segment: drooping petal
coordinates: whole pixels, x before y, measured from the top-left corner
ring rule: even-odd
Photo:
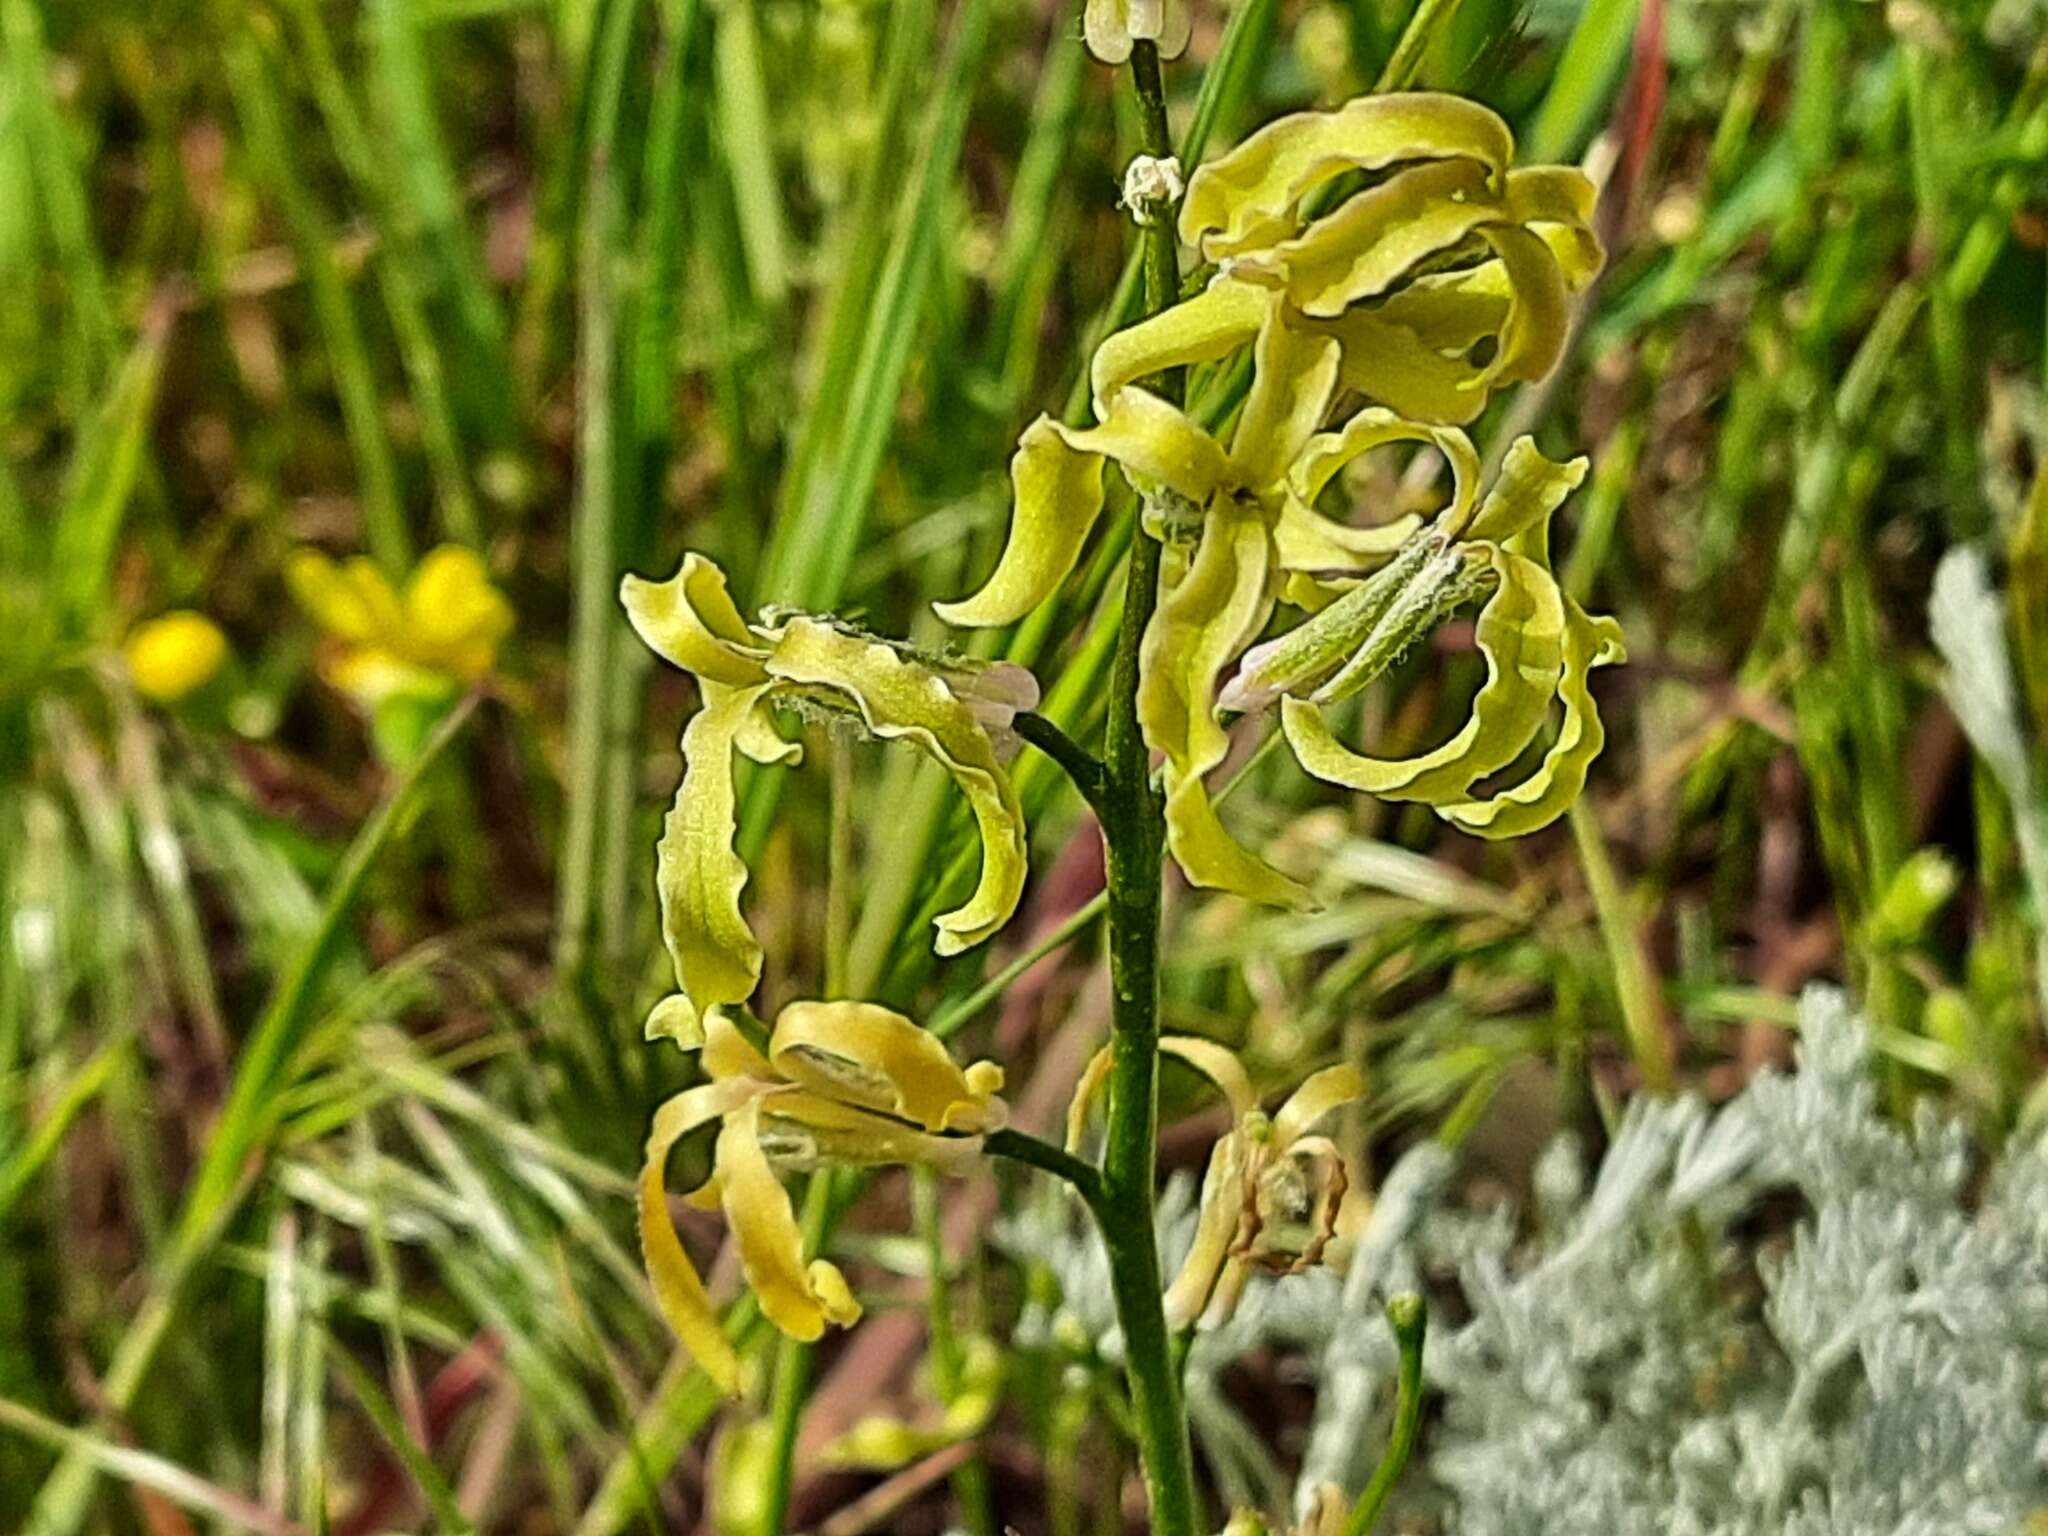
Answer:
[[[1310,1129],[1326,1115],[1342,1105],[1363,1098],[1367,1090],[1365,1075],[1357,1065],[1342,1063],[1314,1073],[1297,1087],[1273,1117],[1273,1139],[1276,1146],[1284,1149]]]
[[[646,1146],[645,1160],[638,1184],[638,1221],[644,1258],[659,1308],[682,1344],[724,1394],[735,1397],[740,1391],[740,1361],[723,1333],[716,1310],[683,1247],[667,1208],[666,1161],[676,1142],[696,1128],[730,1113],[760,1089],[758,1084],[736,1081],[705,1084],[679,1093],[657,1108]]]
[[[1423,522],[1420,516],[1412,513],[1375,527],[1356,527],[1322,515],[1291,495],[1285,498],[1274,530],[1275,550],[1279,569],[1291,573],[1369,570],[1391,558]]]
[[[674,993],[662,998],[650,1011],[643,1025],[643,1038],[650,1043],[660,1039],[672,1039],[685,1051],[700,1050],[706,1042],[706,1033],[699,1012],[684,993]]]
[[[1025,827],[1021,808],[989,736],[970,708],[953,695],[939,676],[883,644],[801,617],[785,627],[766,666],[783,683],[832,689],[851,697],[876,737],[910,740],[942,763],[966,796],[982,836],[982,866],[978,886],[965,905],[936,918],[938,954],[953,955],[988,938],[1008,921],[1021,897],[1028,871]]]
[[[1067,1112],[1065,1146],[1067,1152],[1079,1154],[1084,1140],[1090,1112],[1106,1081],[1114,1060],[1113,1047],[1105,1044],[1091,1057],[1079,1079]]]
[[[1476,419],[1487,403],[1486,368],[1428,345],[1412,331],[1370,308],[1358,307],[1316,324],[1340,343],[1342,351],[1341,381],[1346,388],[1354,389],[1409,419],[1461,425]],[[1491,334],[1491,326],[1478,334]]]
[[[934,611],[947,623],[967,628],[1014,624],[1056,593],[1075,565],[1103,506],[1102,456],[1072,446],[1062,428],[1048,416],[1041,416],[1024,431],[1010,464],[1014,504],[1006,545],[994,571],[980,590],[961,601],[934,604]]]
[[[746,1000],[759,980],[763,954],[739,906],[749,871],[734,850],[736,810],[732,755],[737,735],[747,728],[769,685],[709,691],[705,706],[690,721],[682,740],[685,770],[657,848],[657,887],[664,938],[681,988],[700,1012]]]
[[[1271,540],[1261,508],[1226,496],[1210,506],[1198,548],[1184,578],[1159,604],[1142,640],[1137,712],[1146,743],[1165,757],[1167,845],[1191,882],[1277,905],[1299,907],[1312,904],[1307,889],[1272,868],[1232,838],[1217,817],[1203,781],[1226,757],[1230,738],[1215,717],[1217,679],[1262,627],[1271,608],[1270,567]]]
[[[1214,1042],[1193,1036],[1168,1035],[1160,1037],[1159,1048],[1161,1052],[1181,1059],[1210,1079],[1223,1093],[1231,1109],[1233,1120],[1238,1121],[1258,1110],[1258,1098],[1243,1066],[1234,1052]]]
[[[1563,676],[1560,691],[1565,716],[1558,736],[1539,767],[1524,781],[1485,800],[1455,802],[1438,808],[1439,814],[1465,831],[1491,840],[1518,836],[1541,829],[1566,811],[1582,790],[1591,764],[1604,747],[1605,731],[1588,685],[1589,669],[1626,659],[1620,628],[1611,618],[1588,616],[1573,602],[1568,609]]]
[[[1405,161],[1468,157],[1496,176],[1513,156],[1513,139],[1503,119],[1478,103],[1445,94],[1417,92],[1362,97],[1335,111],[1300,113],[1281,119],[1254,133],[1228,154],[1199,168],[1191,179],[1179,223],[1181,239],[1213,261],[1274,244],[1293,229],[1297,206],[1310,191],[1348,170],[1379,170]]]
[[[1222,447],[1177,407],[1135,384],[1118,390],[1099,426],[1083,431],[1059,428],[1071,447],[1112,458],[1137,479],[1162,486],[1194,503],[1205,503],[1225,479],[1228,460]]]
[[[1097,348],[1090,365],[1091,390],[1098,418],[1107,417],[1109,406],[1124,387],[1171,368],[1220,360],[1252,341],[1274,312],[1276,296],[1271,287],[1219,275],[1202,291],[1107,337]]]
[[[1589,463],[1583,455],[1561,463],[1545,457],[1527,435],[1514,440],[1504,458],[1498,476],[1460,536],[1468,540],[1505,542],[1534,527],[1541,527],[1563,502],[1583,482]]]
[[[1570,293],[1562,271],[1549,246],[1529,229],[1505,224],[1483,226],[1480,233],[1496,253],[1511,284],[1511,304],[1500,331],[1495,359],[1488,367],[1488,383],[1541,380],[1556,366],[1562,355],[1570,322]]]
[[[725,1118],[718,1137],[716,1157],[725,1211],[749,1282],[765,1316],[787,1335],[807,1343],[821,1337],[827,1322],[849,1327],[861,1313],[837,1268],[822,1259],[805,1265],[800,1231],[787,1194],[761,1146],[761,1119],[767,1095],[757,1094]]]
[[[405,632],[415,660],[443,669],[463,681],[474,681],[491,671],[500,644],[513,627],[514,617],[510,604],[492,583],[482,559],[473,549],[446,543],[427,553],[409,577],[403,599]]]
[[[1253,380],[1232,438],[1231,455],[1233,467],[1242,484],[1256,492],[1277,483],[1321,426],[1335,396],[1342,351],[1336,340],[1291,325],[1284,306],[1276,303],[1266,324],[1258,332],[1253,351]]]
[[[1168,1328],[1178,1333],[1192,1327],[1201,1316],[1237,1238],[1239,1222],[1246,1208],[1246,1142],[1235,1130],[1219,1139],[1212,1151],[1203,1182],[1194,1237],[1189,1251],[1162,1300]]]
[[[1488,679],[1475,697],[1469,721],[1452,739],[1432,751],[1404,759],[1377,759],[1355,753],[1335,738],[1317,702],[1292,697],[1282,700],[1283,727],[1301,765],[1317,778],[1385,798],[1442,803],[1462,799],[1472,783],[1509,765],[1533,740],[1558,689],[1563,665],[1563,600],[1554,580],[1541,565],[1497,547],[1490,557],[1501,584],[1480,613],[1475,640],[1488,665]]]
[[[765,680],[759,659],[763,649],[760,639],[748,629],[728,591],[725,574],[715,563],[698,554],[688,553],[673,577],[658,583],[630,574],[621,579],[620,598],[632,625],[644,643],[670,663],[702,679],[737,687],[749,687]]]
[[[994,1096],[1002,1082],[1001,1068],[982,1062],[963,1072],[938,1038],[903,1015],[876,1004],[840,1001],[792,1003],[781,1011],[769,1043],[769,1056],[778,1073],[810,1091],[911,1121],[929,1131],[984,1132],[1002,1124],[1002,1105]]]

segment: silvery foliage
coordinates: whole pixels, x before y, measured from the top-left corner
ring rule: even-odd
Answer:
[[[1967,1134],[1929,1112],[1907,1131],[1880,1115],[1870,1077],[1870,1033],[1833,989],[1813,988],[1801,1002],[1799,1071],[1765,1075],[1716,1112],[1693,1100],[1635,1100],[1591,1180],[1569,1138],[1551,1145],[1535,1171],[1532,1220],[1453,1209],[1440,1198],[1453,1169],[1433,1142],[1412,1150],[1387,1175],[1343,1278],[1327,1270],[1253,1286],[1234,1321],[1197,1339],[1188,1366],[1189,1415],[1199,1444],[1226,1498],[1279,1514],[1288,1502],[1284,1472],[1219,1388],[1225,1368],[1257,1349],[1277,1351],[1317,1385],[1317,1404],[1293,1493],[1297,1514],[1323,1481],[1359,1488],[1383,1446],[1397,1356],[1381,1310],[1387,1294],[1421,1287],[1437,1303],[1424,1366],[1436,1408],[1404,1488],[1413,1512],[1437,1511],[1444,1531],[1486,1536],[1565,1531],[1637,1536],[2005,1536],[2048,1505],[2048,1151],[2016,1146],[1986,1179],[1975,1179]],[[1105,1267],[1092,1234],[1067,1211],[1038,1206],[1006,1224],[1000,1238],[1012,1252],[1047,1264],[1064,1300],[1035,1327],[1116,1355]],[[1184,1250],[1192,1215],[1183,1189],[1161,1225],[1165,1253]],[[1757,1220],[1763,1201],[1798,1197]]]

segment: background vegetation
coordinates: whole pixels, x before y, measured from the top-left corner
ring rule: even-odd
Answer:
[[[650,1107],[688,1068],[640,1035],[666,971],[651,917],[651,849],[691,691],[653,669],[614,606],[620,571],[668,572],[685,542],[721,561],[745,599],[861,613],[891,632],[938,638],[927,601],[964,592],[994,557],[1016,430],[1076,389],[1079,358],[1134,290],[1116,189],[1137,135],[1129,99],[1083,57],[1073,11],[1001,0],[174,0],[0,0],[0,1233],[0,1529],[81,1530],[692,1529],[722,1477],[721,1522],[750,1530],[742,1489],[799,1433],[793,1519],[829,1529],[1116,1529],[1124,1476],[1114,1373],[1054,1329],[984,1358],[1058,1279],[1029,1243],[983,1248],[995,1187],[872,1183],[834,1238],[874,1305],[858,1333],[781,1365],[806,1413],[713,1442],[711,1390],[672,1358],[639,1272],[625,1197]],[[1371,1064],[1373,1101],[1344,1133],[1365,1174],[1432,1138],[1455,1150],[1460,1200],[1525,1194],[1536,1149],[1560,1126],[1599,1143],[1635,1097],[1683,1085],[1721,1101],[1787,1052],[1803,982],[1845,981],[1868,1017],[1885,1111],[1942,1100],[1989,1153],[2039,1126],[2048,920],[2048,481],[2048,15],[2036,1],[1462,0],[1438,19],[1420,80],[1483,98],[1516,123],[1526,159],[1584,159],[1602,175],[1611,258],[1559,380],[1504,401],[1474,437],[1593,454],[1560,568],[1570,591],[1622,616],[1632,661],[1599,677],[1611,743],[1568,827],[1487,848],[1410,809],[1325,798],[1279,753],[1248,777],[1231,812],[1328,902],[1307,920],[1171,893],[1167,1025],[1241,1043],[1281,1081],[1338,1052]],[[1100,1035],[1096,836],[1044,760],[1019,762],[1038,872],[1027,918],[994,953],[935,963],[925,921],[973,871],[972,844],[943,780],[894,756],[829,750],[744,788],[768,1004],[820,989],[886,997],[1008,1063],[1019,1119],[1048,1130]],[[478,548],[519,616],[496,671],[419,755],[394,754],[313,671],[318,637],[280,577],[291,550],[366,551],[396,574],[443,540]],[[1372,80],[1408,17],[1400,0],[1206,6],[1168,85],[1184,159]],[[1047,714],[1093,732],[1122,543],[1112,527],[1060,607],[1003,643],[1049,683]],[[234,646],[222,677],[172,708],[139,701],[118,658],[136,623],[176,606],[211,614]],[[982,1439],[880,1476],[829,1469],[819,1450],[878,1405],[915,1420],[967,1399]],[[1456,630],[1374,701],[1382,735],[1416,743],[1462,708],[1474,664]],[[1305,1394],[1270,1348],[1218,1377],[1280,1466],[1299,1459]],[[1170,1076],[1168,1165],[1193,1166],[1219,1124],[1192,1080]]]

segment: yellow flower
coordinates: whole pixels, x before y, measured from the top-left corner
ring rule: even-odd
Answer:
[[[983,853],[980,882],[966,904],[935,919],[938,953],[950,956],[983,941],[1006,923],[1020,900],[1028,869],[1023,813],[1000,758],[1016,713],[1037,703],[1037,683],[1023,667],[924,656],[822,619],[795,614],[757,627],[743,622],[717,565],[692,553],[666,583],[626,576],[620,594],[631,623],[649,648],[698,679],[704,703],[683,734],[685,773],[659,845],[657,875],[664,935],[682,992],[696,1009],[706,1011],[746,1000],[758,982],[763,956],[738,903],[749,872],[733,849],[736,821],[732,759],[735,750],[761,764],[790,761],[802,750],[778,734],[770,706],[780,705],[823,714],[881,739],[908,741],[945,766],[966,797],[979,828]]]
[[[1134,40],[1153,40],[1162,59],[1178,58],[1186,49],[1191,35],[1191,18],[1187,0],[1087,0],[1083,20],[1085,41],[1089,52],[1100,62],[1116,66],[1129,60]]]
[[[158,703],[173,704],[210,682],[230,655],[228,643],[220,628],[206,616],[191,610],[173,610],[134,628],[122,649],[130,679],[138,693]]]
[[[510,604],[493,584],[479,555],[463,546],[443,545],[426,555],[410,575],[401,594],[373,561],[359,556],[338,564],[313,549],[294,552],[285,566],[285,579],[295,599],[329,638],[320,673],[327,682],[371,713],[395,698],[439,699],[487,675],[514,621]]]
[[[1329,1112],[1364,1095],[1366,1082],[1359,1068],[1345,1063],[1312,1074],[1271,1117],[1263,1112],[1242,1064],[1228,1049],[1196,1037],[1163,1036],[1160,1051],[1180,1058],[1217,1083],[1233,1111],[1235,1125],[1215,1146],[1205,1175],[1193,1244],[1164,1299],[1169,1327],[1217,1326],[1231,1317],[1254,1267],[1291,1274],[1316,1265],[1332,1238],[1348,1180],[1341,1152],[1325,1137],[1308,1133]],[[1078,1151],[1092,1103],[1108,1073],[1112,1054],[1104,1047],[1086,1069],[1069,1112],[1067,1150]]]
[[[676,1142],[699,1126],[719,1121],[712,1175],[688,1200],[699,1208],[724,1207],[746,1275],[766,1317],[790,1337],[815,1341],[829,1324],[851,1326],[861,1310],[837,1267],[822,1259],[804,1263],[800,1231],[778,1174],[830,1166],[926,1165],[951,1175],[965,1172],[981,1154],[983,1135],[1003,1125],[1002,1070],[986,1060],[961,1070],[934,1036],[899,1014],[873,1004],[802,1002],[782,1010],[763,1054],[722,1013],[706,1012],[701,1031],[684,1030],[683,1044],[699,1051],[709,1080],[668,1100],[656,1111],[639,1186],[639,1220],[644,1254],[660,1308],[683,1344],[723,1391],[734,1396],[741,1387],[740,1363],[720,1327],[717,1312],[682,1246],[668,1212],[664,1165]],[[673,1033],[683,1015],[665,1003],[650,1022],[651,1033]]]

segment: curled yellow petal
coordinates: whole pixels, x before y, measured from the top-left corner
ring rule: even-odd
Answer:
[[[514,617],[509,603],[492,583],[481,556],[462,545],[444,544],[427,553],[408,579],[403,599],[404,629],[412,659],[448,672],[462,681],[474,681],[491,671],[500,644],[513,627]]]
[[[1496,225],[1585,222],[1590,218],[1594,190],[1583,174],[1571,168],[1544,166],[1510,172],[1499,191],[1482,167],[1467,159],[1417,165],[1358,195],[1258,260],[1283,281],[1295,302],[1310,316],[1337,317],[1353,304],[1386,292],[1420,262]]]
[[[1369,569],[1390,558],[1421,525],[1421,516],[1411,513],[1380,526],[1358,527],[1327,517],[1290,495],[1285,498],[1273,533],[1278,567],[1292,576],[1307,572],[1353,571]],[[1299,587],[1290,582],[1282,594],[1298,606],[1314,608],[1334,599],[1334,594],[1318,592],[1313,586]],[[1297,601],[1296,593],[1307,593],[1311,600],[1307,603]]]
[[[1442,803],[1463,799],[1470,784],[1509,765],[1533,740],[1558,689],[1563,665],[1563,600],[1554,579],[1542,566],[1520,555],[1496,548],[1490,558],[1501,583],[1479,615],[1475,640],[1488,665],[1488,678],[1474,699],[1471,717],[1454,737],[1435,750],[1406,759],[1381,759],[1358,755],[1335,738],[1317,702],[1290,697],[1282,701],[1283,727],[1301,765],[1316,778],[1386,798]]]
[[[1215,1042],[1192,1036],[1169,1035],[1160,1037],[1159,1051],[1184,1061],[1210,1079],[1223,1093],[1232,1111],[1233,1120],[1240,1120],[1258,1110],[1258,1099],[1249,1078],[1236,1054]]]
[[[848,1327],[860,1312],[837,1269],[822,1259],[806,1266],[802,1252],[802,1238],[790,1202],[761,1145],[761,1119],[765,1096],[758,1093],[726,1116],[718,1136],[716,1158],[724,1208],[751,1288],[758,1298],[763,1314],[784,1333],[806,1343],[820,1338],[828,1322]]]
[[[1444,94],[1417,92],[1362,97],[1335,111],[1294,114],[1254,133],[1228,154],[1199,168],[1190,180],[1179,223],[1181,238],[1213,261],[1271,245],[1292,232],[1300,199],[1323,183],[1350,170],[1374,171],[1406,161],[1469,157],[1492,175],[1503,170],[1513,155],[1512,135],[1501,117],[1475,102]]]
[[[1589,669],[1625,659],[1620,628],[1610,617],[1593,618],[1571,603],[1566,630],[1563,674],[1560,691],[1565,716],[1558,737],[1539,766],[1526,780],[1485,800],[1455,802],[1438,808],[1439,814],[1465,831],[1490,839],[1503,839],[1536,831],[1564,813],[1583,789],[1590,765],[1604,747],[1605,732],[1588,684]]]
[[[1176,1333],[1192,1327],[1207,1306],[1218,1277],[1230,1255],[1246,1205],[1246,1142],[1235,1130],[1219,1139],[1212,1151],[1201,1189],[1196,1228],[1191,1247],[1163,1298],[1167,1326]]]
[[[1271,539],[1261,508],[1234,498],[1221,498],[1210,507],[1198,548],[1181,582],[1161,601],[1142,639],[1137,713],[1146,743],[1165,757],[1167,845],[1191,882],[1277,905],[1298,907],[1312,904],[1307,891],[1236,842],[1218,820],[1203,781],[1226,757],[1230,738],[1215,717],[1218,677],[1258,633],[1271,609],[1270,563]]]
[[[686,1349],[724,1394],[736,1396],[741,1386],[740,1361],[724,1335],[715,1307],[683,1248],[667,1207],[665,1163],[675,1143],[692,1130],[728,1114],[759,1089],[744,1081],[704,1084],[670,1098],[657,1109],[647,1142],[644,1165],[638,1183],[638,1221],[645,1262],[660,1311]]]
[[[1545,457],[1526,434],[1511,444],[1492,487],[1460,533],[1466,540],[1506,542],[1530,529],[1542,526],[1564,501],[1583,481],[1589,464],[1584,455],[1561,463]],[[1452,517],[1447,525],[1456,528],[1459,521]]]
[[[643,1038],[649,1042],[665,1038],[673,1040],[685,1051],[701,1049],[706,1042],[706,1033],[698,1011],[687,996],[681,993],[674,993],[662,998],[650,1011],[643,1025]]]
[[[1107,416],[1109,405],[1124,387],[1164,370],[1221,359],[1254,339],[1274,312],[1276,296],[1271,287],[1219,275],[1201,292],[1107,337],[1097,348],[1090,365],[1091,390],[1098,418]]]
[[[1311,507],[1332,478],[1353,461],[1375,448],[1398,442],[1416,442],[1435,447],[1443,455],[1453,474],[1452,498],[1443,515],[1453,526],[1463,521],[1477,491],[1479,458],[1469,438],[1460,430],[1407,419],[1385,408],[1369,407],[1359,411],[1338,431],[1317,435],[1306,444],[1289,476],[1289,491],[1302,505]]]
[[[967,599],[933,606],[946,623],[968,627],[988,627],[1015,623],[1057,592],[1075,565],[1103,506],[1102,459],[1098,454],[1073,447],[1061,426],[1043,415],[1024,431],[1010,464],[1014,505],[1006,545],[995,569],[981,589]]]
[[[938,954],[953,955],[986,939],[1003,926],[1020,901],[1028,870],[1025,828],[1021,808],[987,731],[975,715],[932,670],[902,658],[892,647],[801,617],[787,625],[766,664],[770,674],[784,683],[833,689],[851,698],[876,737],[910,740],[942,763],[966,796],[980,831],[983,857],[978,886],[964,905],[935,919]]]
[[[819,1094],[871,1108],[916,1123],[928,1131],[983,1132],[1002,1124],[1002,1103],[992,1096],[1001,1083],[1000,1069],[973,1084],[936,1036],[895,1011],[871,1003],[841,1001],[792,1003],[779,1014],[769,1045],[769,1057],[779,1074]]]
[[[1231,457],[1235,472],[1245,486],[1257,490],[1278,482],[1322,424],[1335,394],[1341,362],[1341,346],[1333,339],[1289,324],[1284,306],[1277,304],[1254,342],[1252,383],[1232,438]]]
[[[1292,1144],[1326,1115],[1342,1105],[1363,1098],[1367,1090],[1365,1075],[1357,1065],[1343,1063],[1315,1072],[1294,1091],[1275,1114],[1273,1120],[1273,1138],[1276,1146],[1284,1148]]]
[[[734,849],[736,810],[732,757],[736,737],[746,726],[768,689],[766,684],[752,688],[710,690],[704,707],[690,721],[682,740],[685,770],[657,848],[657,886],[663,934],[680,987],[697,1009],[705,1011],[746,1000],[759,980],[763,954],[741,910],[739,898],[749,873]]]
[[[761,642],[748,629],[730,595],[723,570],[703,556],[689,552],[672,578],[658,583],[630,574],[621,580],[620,597],[632,625],[644,643],[670,663],[704,680],[745,688],[765,680],[760,663]]]
[[[1094,1103],[1106,1081],[1114,1059],[1112,1046],[1104,1045],[1092,1056],[1077,1083],[1074,1095],[1067,1112],[1065,1146],[1068,1153],[1078,1153],[1085,1138],[1087,1122]]]
[[[744,1077],[760,1082],[772,1082],[776,1074],[771,1063],[741,1032],[734,1022],[721,1011],[712,1009],[703,1016],[703,1042],[700,1060],[705,1071],[714,1079]]]
[[[1177,407],[1138,386],[1130,385],[1118,390],[1099,425],[1085,431],[1060,430],[1070,446],[1112,458],[1140,480],[1155,482],[1197,504],[1207,501],[1226,477],[1227,457],[1222,447]]]

